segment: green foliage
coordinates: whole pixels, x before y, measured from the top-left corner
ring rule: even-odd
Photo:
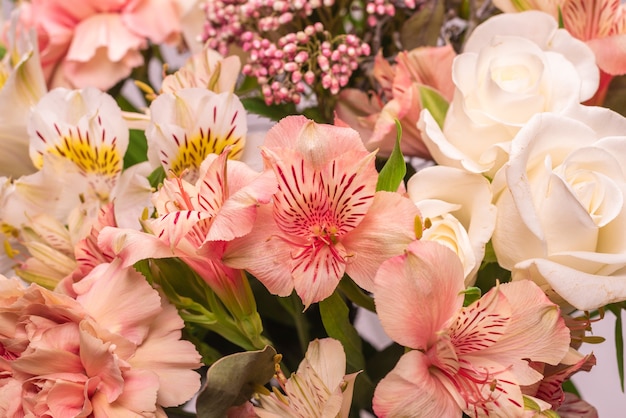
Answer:
[[[351,322],[349,316],[349,310],[345,302],[336,291],[331,296],[319,303],[320,312],[323,324],[329,336],[338,340],[342,343],[347,358],[348,372],[352,372],[364,370],[365,366],[365,361],[362,350],[362,342],[360,337]]]
[[[250,399],[259,386],[263,386],[271,379],[275,372],[275,366],[277,358],[275,349],[267,345],[263,350],[242,352],[223,357],[212,365],[208,371],[206,385],[199,395],[196,403],[197,417],[202,418],[224,418],[229,407],[241,405]]]
[[[620,381],[620,386],[623,393],[624,391],[624,374],[624,342],[623,327],[622,314],[623,304],[614,304],[606,306],[616,317],[615,328],[614,332],[616,353],[619,377]]]
[[[449,106],[449,104],[441,94],[432,88],[424,85],[419,87],[420,97],[422,108],[426,109],[429,111],[441,129],[442,129]]]
[[[344,275],[339,284],[339,290],[349,299],[354,303],[359,306],[364,308],[372,312],[376,312],[374,301],[372,297],[364,292],[348,275]]]
[[[230,342],[246,350],[254,350],[265,345],[266,341],[259,335],[262,330],[258,313],[245,318],[234,318],[203,279],[198,276],[194,271],[178,258],[169,258],[167,259],[153,259],[143,260],[135,264],[135,269],[144,275],[150,283],[160,288],[167,297],[177,308],[181,316],[186,323],[191,323],[216,333]]]
[[[604,101],[603,106],[608,108],[626,117],[626,75],[614,77],[610,82],[609,88]]]
[[[421,6],[418,12],[414,13],[404,24],[400,32],[400,40],[404,49],[409,50],[422,46],[436,46],[439,38],[445,15],[445,1],[428,1]]]
[[[266,117],[272,120],[277,121],[287,116],[291,115],[298,114],[294,104],[292,103],[277,105],[267,105],[262,97],[250,97],[248,98],[242,98],[241,101],[246,111],[255,114]]]
[[[468,306],[477,300],[481,297],[482,293],[481,289],[477,287],[469,287],[459,293],[464,294],[464,301],[463,306]]]
[[[133,129],[129,131],[129,145],[127,150],[124,156],[124,169],[134,165],[141,162],[147,161],[147,148],[148,150],[147,142],[144,131],[140,130],[135,130]]]
[[[387,161],[381,170],[380,169],[376,190],[379,191],[387,191],[396,192],[401,183],[406,173],[406,164],[400,148],[400,143],[402,135],[402,129],[399,121],[396,120],[397,135],[395,144],[391,154]]]
[[[157,188],[162,184],[166,177],[165,169],[161,166],[160,166],[154,170],[148,177],[149,182],[152,187]]]

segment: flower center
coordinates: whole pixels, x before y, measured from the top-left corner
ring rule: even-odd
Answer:
[[[177,136],[173,135],[173,139],[178,147],[178,153],[171,163],[170,169],[176,176],[180,176],[184,170],[190,168],[194,170],[198,169],[206,157],[211,153],[220,154],[226,147],[231,146],[231,149],[228,155],[228,159],[240,159],[245,142],[245,137],[236,137],[233,135],[237,125],[233,125],[226,135],[220,137],[213,132],[211,128],[205,130],[200,128],[198,132],[189,137],[185,134],[182,142]]]
[[[71,127],[67,134],[61,134],[57,127],[57,131],[61,137],[59,141],[55,141],[54,145],[50,146],[47,150],[50,154],[62,157],[72,162],[85,174],[94,174],[109,177],[115,177],[122,171],[122,158],[116,147],[115,137],[110,144],[103,143],[98,146],[93,145],[90,137],[89,132],[83,132],[77,127],[74,132]],[[41,152],[35,164],[40,169],[43,165],[43,155]],[[37,135],[43,142],[47,142],[41,133],[37,131]],[[105,136],[104,130],[102,135]]]

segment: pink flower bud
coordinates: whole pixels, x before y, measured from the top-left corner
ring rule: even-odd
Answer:
[[[312,70],[311,72],[309,69],[304,75],[304,81],[309,85],[313,85],[313,84],[315,81],[315,75]]]

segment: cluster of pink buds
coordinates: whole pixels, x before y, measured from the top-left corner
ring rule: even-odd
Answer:
[[[303,93],[314,90],[317,85],[335,95],[348,83],[353,71],[359,66],[359,58],[370,55],[370,47],[354,35],[341,35],[334,37],[318,22],[301,31],[287,34],[274,43],[251,32],[247,32],[242,35],[243,49],[249,53],[248,62],[242,70],[244,74],[257,78],[262,90],[265,101],[268,105],[282,103],[300,103]]]
[[[218,0],[208,0],[202,6],[206,17],[202,41],[207,43],[210,48],[215,49],[225,55],[230,44],[241,44],[241,35],[248,31],[259,33],[275,31],[281,27],[291,22],[297,17],[304,18],[311,15],[315,8],[333,6],[335,0]]]
[[[367,0],[365,10],[368,16],[367,21],[370,26],[376,26],[379,20],[380,19],[386,16],[393,17],[396,12],[396,8],[399,7],[410,10],[414,10],[417,6],[415,0]]]

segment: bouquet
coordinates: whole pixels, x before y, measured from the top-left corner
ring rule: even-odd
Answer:
[[[56,0],[15,2],[4,23],[0,70],[0,213],[2,242],[0,289],[0,415],[10,417],[198,416],[203,417],[597,417],[597,409],[582,398],[569,378],[606,360],[580,350],[582,344],[608,344],[592,328],[607,315],[614,315],[619,383],[624,388],[622,310],[626,308],[626,130],[622,75],[626,73],[626,9],[616,0],[489,1],[485,0],[207,0],[83,1],[80,5]]]

